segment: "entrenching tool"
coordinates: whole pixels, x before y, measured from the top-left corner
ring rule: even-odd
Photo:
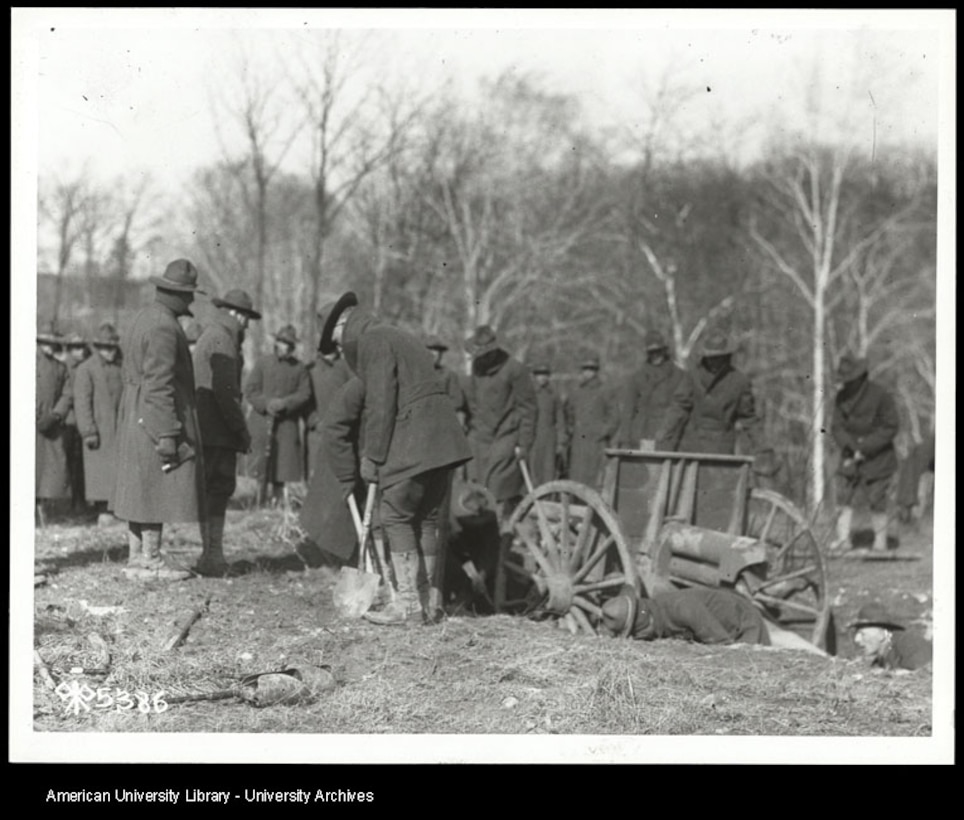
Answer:
[[[344,617],[361,617],[372,605],[378,593],[379,587],[383,579],[379,573],[373,571],[372,553],[369,544],[376,489],[376,483],[368,483],[364,514],[361,518],[353,494],[349,494],[348,501],[358,536],[358,567],[343,567],[340,571],[340,576],[333,590],[333,601],[338,613]]]

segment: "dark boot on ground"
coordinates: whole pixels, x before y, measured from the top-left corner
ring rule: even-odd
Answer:
[[[200,524],[202,539],[202,554],[194,570],[197,574],[208,577],[222,577],[228,573],[230,567],[223,555],[223,538],[225,522],[225,517],[213,515]]]
[[[140,546],[139,557],[132,563],[129,558],[128,566],[124,571],[126,576],[132,580],[145,581],[181,581],[192,577],[193,573],[188,569],[178,566],[165,557],[161,552],[162,527],[155,525],[149,527],[141,524],[139,535]]]

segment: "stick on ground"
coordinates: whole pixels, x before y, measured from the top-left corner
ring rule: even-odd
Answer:
[[[204,602],[193,609],[184,619],[177,632],[173,633],[165,642],[163,646],[163,651],[172,651],[182,645],[186,639],[191,628],[202,616],[209,608],[211,598],[210,594]]]

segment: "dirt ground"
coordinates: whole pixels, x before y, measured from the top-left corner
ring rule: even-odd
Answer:
[[[505,616],[457,615],[434,627],[378,627],[360,619],[340,619],[330,599],[337,570],[308,568],[296,554],[277,510],[231,510],[225,540],[237,574],[227,579],[196,578],[177,584],[132,583],[123,576],[127,528],[120,522],[101,528],[91,521],[59,520],[35,531],[36,566],[45,576],[33,595],[34,645],[51,677],[33,671],[33,732],[38,733],[260,733],[378,735],[863,737],[924,738],[934,734],[932,671],[890,672],[871,670],[856,656],[846,626],[866,601],[879,599],[914,629],[929,630],[933,614],[932,541],[928,527],[903,533],[900,551],[918,560],[866,561],[843,558],[830,561],[830,582],[838,640],[837,657],[826,659],[803,652],[742,645],[719,647],[672,640],[647,643],[569,634],[552,622]],[[236,695],[244,676],[287,668],[324,668],[332,684],[293,704],[260,707]],[[197,526],[177,525],[165,529],[165,544],[173,556],[192,564],[201,551]],[[202,612],[179,649],[164,646],[196,608]]]

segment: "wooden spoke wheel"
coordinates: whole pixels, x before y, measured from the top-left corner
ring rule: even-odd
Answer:
[[[778,493],[769,490],[756,488],[751,490],[748,509],[746,535],[763,542],[766,548],[767,564],[765,568],[752,567],[743,572],[737,585],[738,589],[752,598],[763,611],[780,625],[801,635],[817,646],[831,653],[835,652],[835,633],[828,593],[826,564],[823,555],[803,514],[795,504]]]
[[[601,620],[601,608],[606,599],[617,594],[624,584],[638,588],[635,568],[626,538],[615,515],[597,492],[577,482],[562,480],[542,484],[522,500],[504,527],[495,585],[495,603],[497,611],[525,615],[535,618],[552,618],[573,633],[595,634]]]

